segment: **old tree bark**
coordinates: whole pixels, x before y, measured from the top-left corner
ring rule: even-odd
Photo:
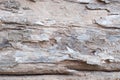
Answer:
[[[96,76],[96,72],[98,75],[105,74],[105,75],[109,74],[109,77],[114,74],[114,79],[118,77],[120,69],[120,0],[0,0],[0,74],[15,74],[19,75],[26,74],[51,74],[56,75],[54,74],[78,75],[82,75],[86,74],[91,75],[89,74]],[[97,71],[95,72],[92,71]]]

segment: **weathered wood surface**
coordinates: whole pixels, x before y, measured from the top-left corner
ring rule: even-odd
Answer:
[[[78,71],[116,71],[116,72],[120,71],[120,9],[120,5],[119,0],[101,0],[99,1],[89,0],[36,0],[1,0],[0,3],[0,74],[74,74]]]

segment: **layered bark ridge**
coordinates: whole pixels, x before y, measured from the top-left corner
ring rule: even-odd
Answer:
[[[120,71],[120,9],[120,0],[1,0],[0,3],[0,74],[75,74],[79,71],[109,71],[111,72],[116,71]]]

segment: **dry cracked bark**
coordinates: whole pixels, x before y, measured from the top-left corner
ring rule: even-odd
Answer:
[[[120,23],[119,25],[120,20],[119,9],[116,8],[120,5],[117,0],[115,1],[109,0],[110,4],[105,0],[105,3],[100,2],[91,0],[70,0],[72,1],[64,0],[59,1],[55,0],[35,0],[35,3],[28,0],[20,0],[22,1],[14,0],[1,0],[0,3],[0,74],[76,74],[80,71],[105,71],[116,72],[120,71]]]

